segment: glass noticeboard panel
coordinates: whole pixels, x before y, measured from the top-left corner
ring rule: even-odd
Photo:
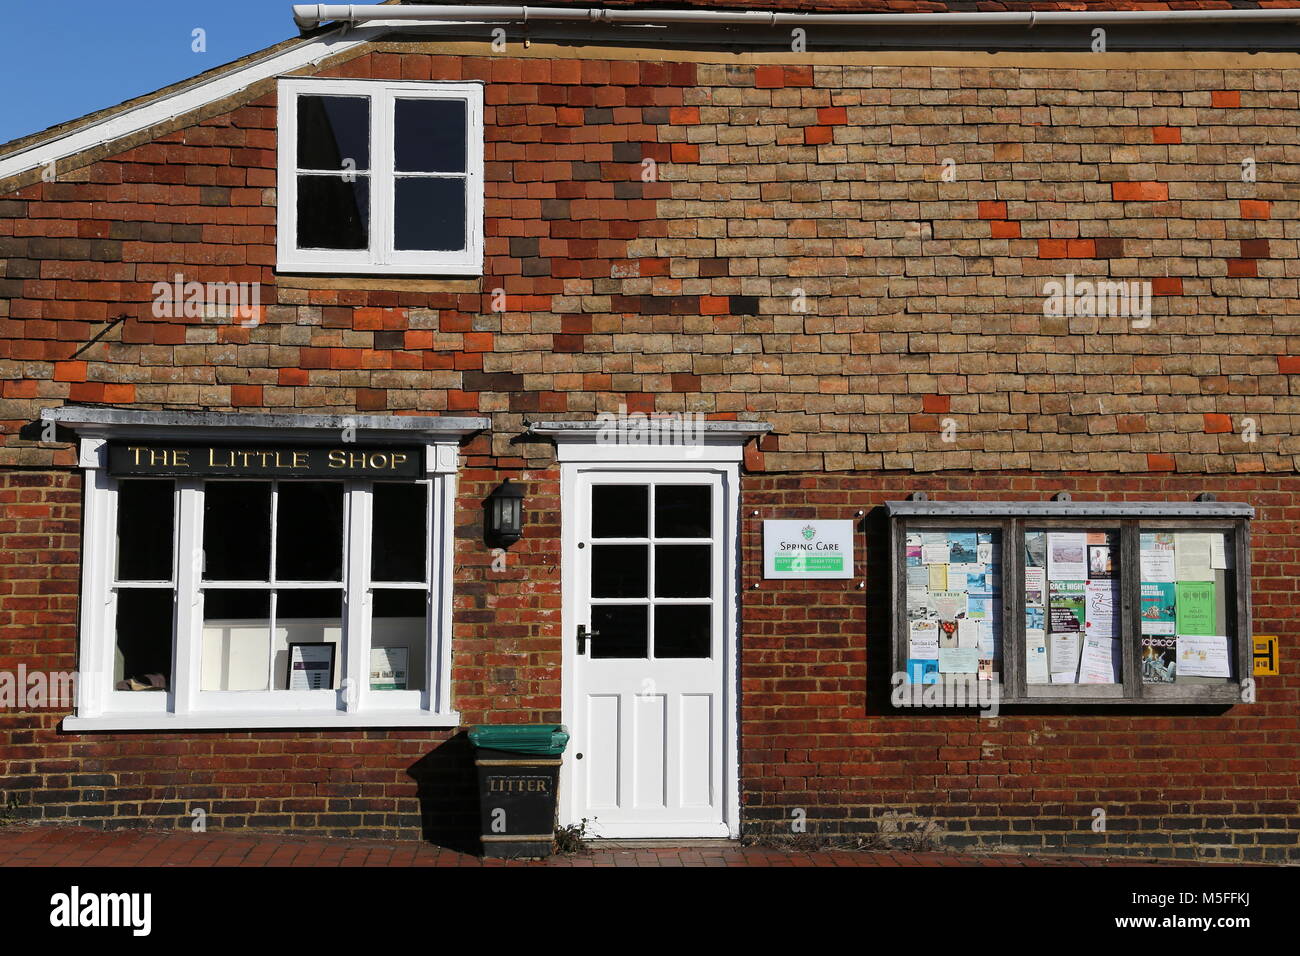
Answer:
[[[980,680],[1000,680],[1002,657],[1001,533],[997,530],[959,529],[907,533],[905,545],[907,626],[907,671],[909,683],[932,683],[948,675],[969,675]]]
[[[1233,666],[1236,600],[1233,569],[1234,541],[1231,532],[1159,531],[1139,534],[1140,577],[1139,604],[1142,682],[1149,685],[1222,683],[1236,676]]]
[[[1122,624],[1119,617],[1120,601],[1119,533],[1115,531],[1060,531],[1025,530],[1025,671],[1027,684],[1122,684]]]

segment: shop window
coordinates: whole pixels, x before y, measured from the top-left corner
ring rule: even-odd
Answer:
[[[278,479],[259,480],[112,478],[92,492],[112,504],[114,539],[110,621],[112,684],[104,715],[154,713],[159,727],[183,698],[190,720],[206,720],[205,726],[294,726],[305,711],[318,724],[330,713],[351,714],[364,725],[367,710],[384,714],[374,721],[402,724],[431,712],[448,661],[432,608],[443,578],[434,571],[435,512],[446,506],[433,492],[441,478],[407,481]]]
[[[279,105],[278,266],[282,271],[390,274],[480,274],[483,260],[483,87],[475,83],[384,82],[317,78],[281,80]]]
[[[1236,503],[915,502],[889,502],[891,546],[895,557],[893,659],[898,682],[921,685],[944,681],[996,680],[1001,703],[1209,703],[1238,701],[1248,673],[1250,634],[1248,533],[1253,508]],[[934,694],[931,706],[945,701],[942,694]]]

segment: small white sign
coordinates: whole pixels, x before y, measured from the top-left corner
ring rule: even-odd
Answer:
[[[763,526],[764,577],[768,579],[848,579],[854,577],[854,522],[850,520],[764,520]]]

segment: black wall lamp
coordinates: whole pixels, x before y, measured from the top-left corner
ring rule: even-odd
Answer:
[[[508,478],[493,491],[488,500],[489,531],[493,539],[503,547],[508,547],[522,538],[524,490]]]

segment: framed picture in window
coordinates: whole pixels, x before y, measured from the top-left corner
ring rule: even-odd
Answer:
[[[288,644],[289,662],[287,681],[287,690],[306,690],[333,689],[334,683],[335,644],[327,642],[301,642]]]

